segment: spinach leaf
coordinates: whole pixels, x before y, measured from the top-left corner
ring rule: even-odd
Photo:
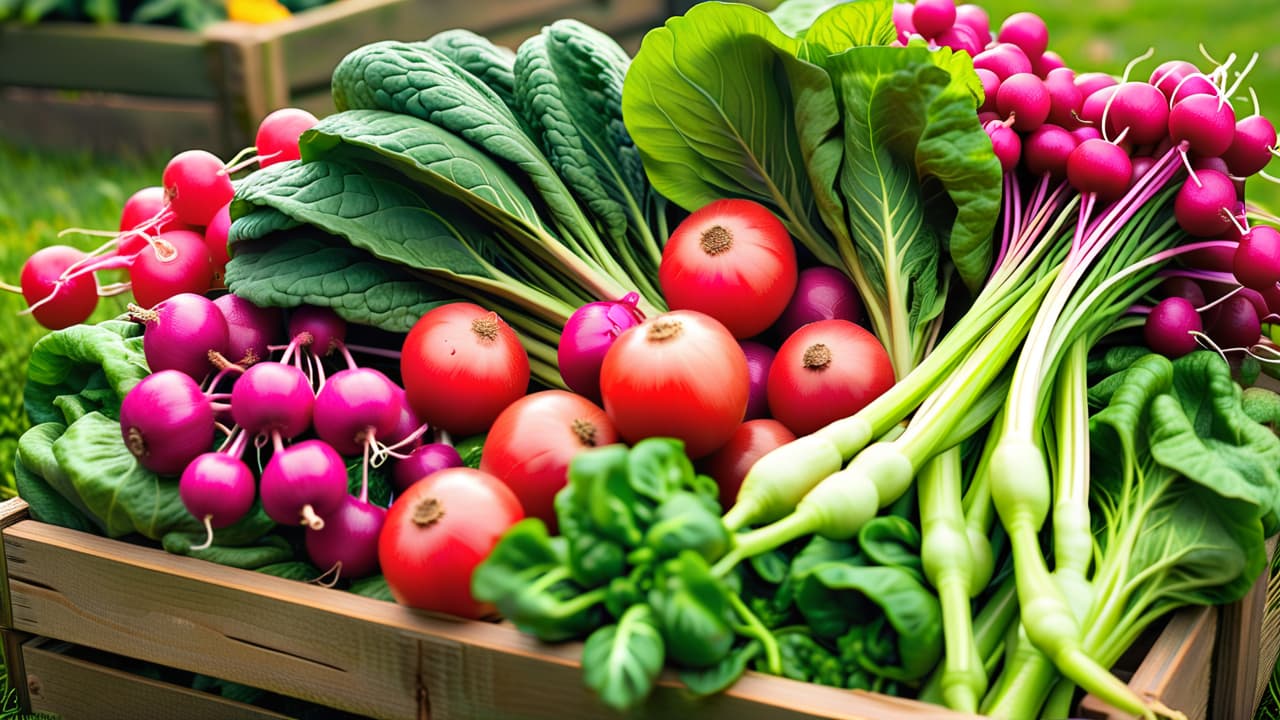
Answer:
[[[805,167],[815,164],[839,165],[830,145],[822,143],[840,122],[829,76],[823,69],[796,58],[799,42],[783,33],[766,14],[747,5],[709,2],[694,6],[684,16],[672,18],[646,35],[625,80],[622,103],[627,127],[640,153],[653,188],[676,204],[691,211],[725,197],[749,198],[765,205],[782,220],[790,232],[824,264],[839,265],[839,257],[817,208],[824,203],[837,204],[833,177],[827,187],[811,184]]]
[[[81,395],[89,387],[110,389],[110,394],[94,393],[90,396],[96,408],[111,417],[118,417],[120,403],[127,392],[150,373],[142,349],[142,325],[128,321],[114,320],[93,325],[81,324],[47,334],[34,344],[27,368],[27,380],[24,390],[24,403],[27,414],[33,424],[52,422],[68,423],[68,419],[55,403],[57,397]],[[85,407],[80,405],[76,415],[82,414]]]
[[[434,307],[456,300],[410,272],[407,268],[377,260],[372,255],[313,228],[306,228],[283,233],[256,241],[241,241],[227,266],[226,281],[231,291],[254,304],[266,307],[296,307],[303,304],[331,308],[347,322],[373,326],[392,332],[407,333],[421,316]]]
[[[33,426],[19,438],[15,461],[47,484],[49,489],[56,493],[78,513],[92,522],[95,527],[92,532],[100,533],[106,528],[81,500],[69,476],[59,464],[53,452],[53,444],[66,432],[66,426],[56,421]],[[29,499],[19,490],[19,495],[33,505],[33,515],[35,511],[35,501],[42,489],[35,483],[36,497]],[[76,522],[75,515],[64,518]]]
[[[462,27],[439,32],[424,41],[423,45],[440,53],[483,82],[510,109],[515,110],[515,79],[513,69],[515,55],[510,49],[496,45],[486,38]]]
[[[42,477],[25,465],[20,454],[15,459],[15,478],[17,495],[28,503],[30,516],[37,521],[91,533],[98,533],[99,529],[89,516],[84,513],[60,494]]]
[[[302,582],[309,582],[320,576],[322,571],[307,561],[291,560],[283,562],[269,564],[256,568],[257,572]]]
[[[845,686],[846,671],[844,665],[834,652],[821,644],[804,628],[797,628],[777,633],[777,640],[782,661],[783,676],[796,680],[838,687]],[[767,668],[759,667],[761,671]]]
[[[842,6],[851,0],[784,0],[768,13],[770,17],[785,34],[802,39],[816,19],[833,7]]]
[[[666,647],[667,656],[682,667],[704,668],[716,665],[727,656],[736,638],[735,631],[730,621],[732,613],[726,588],[713,577],[705,560],[693,551],[685,551],[678,557],[659,566],[655,584],[648,598]]]
[[[762,647],[758,641],[753,640],[734,648],[720,663],[701,669],[682,669],[679,674],[679,678],[694,695],[701,697],[713,695],[727,690],[741,677],[749,665],[762,651]]]
[[[730,547],[730,536],[718,513],[718,503],[707,498],[682,489],[672,494],[658,506],[643,541],[645,546],[653,549],[658,558],[674,557],[685,551],[693,551],[709,562],[720,558]]]
[[[350,592],[358,595],[388,602],[394,602],[394,598],[384,576],[380,574],[354,581],[349,588]]]
[[[919,529],[912,523],[898,516],[878,516],[865,524],[858,534],[858,547],[874,564],[897,567],[907,571],[920,582],[924,582],[921,554],[921,537]]]
[[[197,539],[185,533],[169,533],[163,537],[162,545],[167,552],[209,561],[223,565],[245,569],[252,569],[288,561],[294,556],[293,548],[288,541],[277,535],[264,536],[257,544],[245,546],[226,546],[216,544],[207,548],[196,550],[196,546],[203,542],[203,538]]]
[[[653,611],[647,605],[637,604],[628,609],[616,624],[601,627],[588,637],[583,648],[582,662],[586,684],[598,694],[605,704],[616,710],[623,711],[636,706],[648,696],[663,665],[665,648],[662,635],[658,631]]]
[[[655,503],[663,501],[676,491],[690,485],[695,475],[693,465],[684,451],[682,441],[667,438],[646,438],[633,446],[627,457],[627,470],[632,489],[639,495]]]

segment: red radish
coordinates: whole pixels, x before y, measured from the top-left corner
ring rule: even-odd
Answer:
[[[181,473],[192,460],[209,449],[213,442],[215,428],[213,410],[209,401],[191,377],[177,370],[163,370],[147,376],[128,392],[122,402],[120,412],[121,433],[125,444],[143,467],[160,474],[173,475]]]
[[[768,400],[772,415],[797,435],[807,435],[836,420],[853,414],[890,388],[896,381],[887,351],[873,335],[856,324],[841,320],[825,320],[804,326],[785,341],[779,350],[771,368],[768,381]]]
[[[1235,276],[1244,287],[1260,291],[1275,287],[1280,280],[1280,233],[1273,227],[1257,224],[1244,234],[1234,255],[1233,270]]]
[[[1277,146],[1277,131],[1268,119],[1260,115],[1253,115],[1237,121],[1231,145],[1222,155],[1233,175],[1240,177],[1247,177],[1255,174],[1264,169],[1273,157],[1272,152]]]
[[[863,304],[856,288],[848,277],[842,271],[826,266],[817,266],[800,271],[795,292],[774,327],[774,333],[784,340],[805,324],[820,320],[839,319],[860,323],[863,319]]]
[[[750,389],[744,420],[750,420],[768,417],[767,380],[770,367],[776,354],[775,350],[761,343],[750,341],[738,341],[747,360]]]
[[[398,460],[393,469],[393,482],[397,493],[404,493],[415,483],[440,470],[455,467],[463,467],[464,463],[459,453],[453,446],[442,443],[429,443],[413,450],[406,458]]]
[[[1204,156],[1217,156],[1228,150],[1233,142],[1236,122],[1234,112],[1229,102],[1220,102],[1216,95],[1197,94],[1177,102],[1169,113],[1169,133],[1175,142],[1187,142],[1191,151]]]
[[[1070,154],[1067,161],[1067,177],[1072,186],[1082,193],[1096,193],[1101,201],[1110,202],[1123,196],[1128,187],[1132,171],[1132,163],[1127,153],[1116,145],[1100,139],[1082,141]]]
[[[288,338],[307,348],[318,357],[325,357],[343,344],[346,332],[346,323],[332,308],[304,305],[294,309],[290,315],[288,323]]]
[[[1021,138],[1015,131],[1000,121],[994,121],[986,124],[984,128],[992,143],[994,153],[1001,163],[1002,169],[1005,173],[1012,173],[1017,167],[1022,155]]]
[[[330,376],[316,394],[313,407],[313,425],[318,436],[342,455],[361,455],[376,438],[389,434],[400,420],[400,409],[396,395],[396,386],[382,373],[369,367],[342,370]]]
[[[557,528],[557,519],[554,505],[555,495],[567,485],[569,464],[582,450],[618,443],[617,431],[603,410],[587,399],[562,390],[546,390],[528,395],[511,404],[498,416],[486,437],[478,470],[491,474],[509,487],[517,497],[526,517],[539,517],[554,534]]]
[[[1153,350],[1172,359],[1190,353],[1199,347],[1194,333],[1202,332],[1201,319],[1194,305],[1188,300],[1182,297],[1168,297],[1158,303],[1147,317],[1144,327],[1144,337],[1148,346]]]
[[[303,524],[313,530],[323,529],[327,518],[340,510],[347,497],[347,471],[343,460],[332,447],[320,440],[305,440],[287,447],[278,447],[263,470],[259,490],[264,510],[271,519],[285,525]]]
[[[1209,334],[1221,347],[1229,349],[1250,347],[1259,341],[1261,334],[1261,325],[1258,311],[1253,300],[1240,293],[1226,299],[1218,306],[1219,310],[1209,328]]]
[[[129,270],[133,295],[138,304],[145,308],[151,308],[168,298],[181,293],[203,294],[211,287],[213,276],[212,263],[202,234],[184,230],[172,230],[160,234],[152,245],[143,248],[134,260]]]
[[[1188,277],[1171,276],[1162,281],[1159,287],[1161,292],[1168,297],[1180,297],[1186,299],[1195,309],[1205,305],[1206,301],[1205,295],[1199,283]]]
[[[1203,238],[1217,237],[1233,229],[1231,217],[1238,203],[1235,185],[1225,174],[1212,170],[1203,170],[1198,172],[1195,178],[1187,178],[1175,198],[1174,213],[1180,226],[1188,233]]]
[[[1020,47],[1028,58],[1037,58],[1044,54],[1047,48],[1049,39],[1047,26],[1041,17],[1031,12],[1019,12],[1009,16],[1003,22],[997,35],[997,40],[1002,43],[1010,43]]]
[[[778,318],[796,288],[797,266],[794,244],[780,220],[763,205],[746,199],[725,199],[713,202],[690,214],[673,232],[664,247],[658,276],[663,294],[672,310],[692,310],[707,314],[721,322],[736,338],[747,338],[762,332]]]
[[[269,346],[281,336],[282,316],[278,308],[259,307],[235,295],[227,293],[212,301],[223,314],[228,326],[229,338],[227,359],[246,367],[269,357]]]
[[[1100,130],[1097,127],[1089,125],[1083,125],[1069,130],[1076,140],[1077,145],[1086,141],[1096,139],[1101,141],[1102,137]]]
[[[179,481],[179,493],[185,509],[205,524],[211,541],[213,529],[225,528],[243,518],[251,510],[256,494],[256,481],[250,469],[237,457],[221,452],[208,452],[198,456],[189,463],[183,471]]]
[[[1031,132],[1044,123],[1050,112],[1050,97],[1049,92],[1043,80],[1031,73],[1016,73],[1004,79],[1000,84],[997,95],[997,108],[1001,116],[1012,118],[1012,128],[1021,132]]]
[[[231,393],[231,411],[235,422],[251,434],[258,435],[278,434],[282,439],[292,439],[307,430],[311,425],[315,396],[310,383],[303,371],[293,366],[275,362],[258,362],[247,369],[236,381]]]
[[[1023,155],[1028,171],[1037,176],[1047,174],[1054,178],[1060,179],[1066,176],[1067,159],[1077,144],[1076,138],[1069,132],[1059,126],[1045,123],[1025,138]]]
[[[1049,93],[1050,101],[1050,110],[1047,121],[1064,128],[1073,128],[1078,124],[1077,117],[1082,108],[1084,97],[1075,83],[1075,72],[1068,68],[1061,68],[1050,71],[1045,78],[1045,86]]]
[[[966,3],[956,6],[955,24],[969,27],[984,48],[991,40],[990,24],[988,12],[977,4]]]
[[[255,140],[258,161],[261,167],[266,167],[276,163],[300,159],[299,140],[301,134],[315,125],[319,121],[313,114],[298,108],[281,108],[270,113],[262,119],[258,127]]]
[[[410,404],[423,422],[459,435],[470,435],[485,431],[504,408],[525,394],[530,378],[529,359],[516,334],[497,314],[470,303],[453,303],[429,310],[413,327],[405,340],[401,356],[401,375]]]
[[[1158,142],[1167,135],[1169,111],[1164,96],[1154,86],[1141,82],[1127,82],[1117,86],[1110,104],[1103,113],[1105,135],[1114,141],[1122,135],[1132,143],[1140,145]]]
[[[149,186],[134,192],[126,201],[122,209],[119,229],[121,233],[129,233],[121,236],[117,248],[117,253],[121,255],[132,255],[143,249],[146,243],[145,235],[154,235],[171,230],[192,230],[196,227],[179,221],[173,211],[167,211],[164,188],[160,186]]]
[[[631,444],[647,437],[664,436],[683,440],[687,454],[694,459],[707,455],[728,440],[745,415],[750,387],[746,359],[740,346],[726,328],[712,317],[690,310],[678,310],[653,317],[622,335],[606,354],[601,373],[601,388],[604,408],[621,436]]]
[[[1148,156],[1136,156],[1131,158],[1131,174],[1129,186],[1132,187],[1155,166],[1155,158]]]
[[[87,255],[78,249],[67,246],[56,245],[43,248],[32,254],[23,265],[20,277],[21,292],[37,322],[49,330],[57,330],[81,323],[91,316],[98,303],[98,288],[96,280],[91,273],[76,276],[60,283],[59,278],[72,266],[86,259]]]
[[[338,578],[357,579],[378,573],[378,545],[380,533],[385,523],[387,510],[381,507],[348,495],[338,509],[326,515],[323,527],[317,530],[308,529],[305,534],[305,542],[308,556],[317,567],[335,570]]]
[[[767,453],[795,439],[795,435],[780,422],[773,419],[752,419],[741,424],[725,445],[700,463],[700,470],[717,481],[721,506],[725,511],[734,505],[743,480],[753,464]]]
[[[1002,81],[1017,73],[1032,73],[1033,69],[1030,61],[1022,49],[1015,45],[1008,43],[998,43],[978,54],[973,60],[975,68],[985,68],[995,73]]]
[[[956,11],[954,0],[917,0],[914,4],[911,15],[912,24],[917,31],[926,38],[934,38],[949,28],[955,23]]]
[[[441,471],[414,485],[393,503],[379,538],[379,562],[393,597],[402,605],[474,619],[493,614],[493,607],[475,600],[471,593],[471,578],[476,566],[486,558],[506,531],[524,517],[519,502],[509,488],[491,475],[468,468],[454,468]]]
[[[600,370],[605,353],[620,334],[643,321],[643,314],[638,310],[639,294],[632,292],[617,301],[604,301],[585,304],[574,311],[562,330],[557,352],[557,361],[561,376],[571,390],[596,402],[600,400]]]
[[[161,302],[153,310],[131,307],[131,317],[136,321],[144,323],[143,349],[149,368],[153,371],[172,369],[181,371],[200,383],[216,366],[211,360],[228,352],[229,332],[225,318],[216,305],[202,295],[190,293],[180,293]]]
[[[232,184],[223,162],[211,153],[203,150],[187,150],[173,157],[165,167],[162,178],[167,202],[180,221],[197,226],[206,226],[219,209],[231,201],[234,193]]]
[[[230,202],[216,212],[205,229],[204,236],[206,247],[210,257],[213,270],[213,279],[210,287],[224,287],[225,268],[229,260],[228,245],[228,235],[231,222],[230,215]]]

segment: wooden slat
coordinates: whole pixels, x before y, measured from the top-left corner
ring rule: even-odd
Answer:
[[[1214,661],[1216,669],[1212,690],[1213,717],[1251,717],[1255,711],[1261,663],[1263,620],[1266,612],[1268,590],[1270,575],[1265,571],[1246,596],[1239,601],[1220,608],[1219,637]],[[1267,557],[1271,558],[1277,545],[1273,537],[1267,544]]]
[[[1254,707],[1260,705],[1267,688],[1280,653],[1280,572],[1270,576],[1268,588],[1266,608],[1260,631],[1260,665],[1254,693]]]
[[[9,686],[14,690],[19,707],[25,710],[30,710],[31,705],[28,684],[18,680],[26,677],[23,644],[31,638],[29,634],[10,629],[0,629],[0,642],[3,646],[4,658],[5,665],[4,670],[9,679]]]
[[[12,627],[12,615],[8,584],[2,580],[8,577],[7,571],[3,555],[3,538],[0,534],[0,629],[7,629]],[[29,518],[28,504],[20,498],[14,497],[0,503],[0,531],[15,523]]]
[[[201,148],[220,153],[226,152],[227,144],[220,132],[219,113],[214,101],[171,99],[99,93],[88,93],[70,97],[52,90],[7,87],[0,89],[0,136],[12,142],[55,148],[72,148],[88,150],[170,153],[191,148]]]
[[[27,685],[30,689],[31,711],[55,714],[66,720],[223,720],[287,720],[287,716],[210,694],[143,677],[67,655],[65,644],[36,638],[24,646]]]
[[[49,22],[31,26],[22,26],[15,23],[0,24],[0,85],[88,90],[170,97],[212,99],[218,91],[208,73],[204,39],[197,33],[171,28],[127,25],[99,26],[90,23]]]
[[[1208,715],[1210,689],[1218,616],[1217,607],[1197,607],[1180,610],[1171,619],[1129,681],[1129,686],[1141,697],[1155,699],[1184,714],[1190,720],[1222,719],[1238,717],[1245,720],[1250,716]],[[1129,716],[1114,709],[1092,696],[1087,696],[1081,703],[1079,715],[1094,720],[1128,720]]]

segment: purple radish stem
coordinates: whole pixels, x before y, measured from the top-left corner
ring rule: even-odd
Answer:
[[[344,343],[343,346],[348,350],[363,354],[376,356],[399,360],[402,354],[398,351],[354,344]]]

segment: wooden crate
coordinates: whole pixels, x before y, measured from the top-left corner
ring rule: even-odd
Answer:
[[[582,684],[578,644],[544,645],[505,624],[460,621],[334,590],[209,563],[29,520],[24,502],[16,498],[0,505],[3,582],[0,586],[0,613],[12,675],[30,681],[19,684],[24,708],[61,710],[67,720],[104,717],[83,713],[57,690],[128,681],[116,692],[140,693],[156,702],[193,703],[209,699],[136,678],[121,678],[118,671],[55,655],[48,644],[26,640],[31,637],[52,639],[245,684],[373,718],[545,718],[583,720],[612,716]],[[959,720],[967,716],[911,701],[811,685],[750,672],[725,694],[704,700],[691,699],[668,674],[645,708],[629,717],[792,720],[824,718],[847,720]],[[1211,698],[1234,697],[1239,687],[1256,688],[1255,671],[1213,674],[1215,637],[1236,638],[1249,633],[1223,626],[1249,614],[1198,609],[1181,612],[1165,627],[1132,675],[1132,687],[1203,720]],[[1081,712],[1090,718],[1113,718],[1106,708],[1086,699]],[[1214,713],[1214,718],[1243,718],[1247,715]],[[1238,686],[1222,687],[1225,677]],[[1265,581],[1254,590],[1265,595]]]
[[[258,121],[273,109],[297,105],[320,115],[333,111],[329,88],[332,70],[348,52],[368,43],[386,39],[417,40],[449,28],[465,27],[506,45],[515,45],[552,20],[574,16],[611,34],[634,52],[644,31],[661,22],[668,7],[665,0],[341,0],[265,26],[228,22],[216,23],[199,32],[163,27],[49,22],[33,26],[0,23],[0,137],[9,142],[61,148],[169,152],[196,147],[227,155],[251,144]]]

